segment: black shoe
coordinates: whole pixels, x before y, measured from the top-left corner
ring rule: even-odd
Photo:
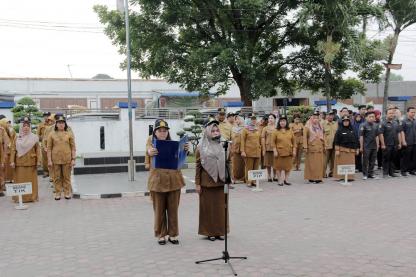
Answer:
[[[278,183],[279,186],[283,186],[285,184],[281,183]]]
[[[401,176],[406,177],[410,175],[406,172],[402,172],[401,175]]]
[[[0,192],[0,197],[4,197],[6,195],[2,192]]]
[[[315,180],[308,180],[310,184],[311,183],[315,183]]]
[[[166,240],[164,239],[160,240],[158,240],[158,244],[161,245],[165,245],[166,244]]]
[[[60,197],[55,197],[56,202],[57,201],[61,199]]]
[[[284,181],[284,184],[288,186],[293,185],[291,183]]]
[[[315,180],[316,185],[317,184],[322,183],[322,180]]]
[[[208,236],[207,239],[211,241],[215,241],[216,239],[216,237],[212,236]]]
[[[327,176],[330,178],[334,177],[333,176],[333,174],[331,173]]]
[[[225,239],[221,236],[215,236],[215,239],[223,241]]]
[[[416,175],[416,172],[414,171],[409,172],[410,175]]]
[[[270,178],[269,177],[268,182],[273,182],[273,180],[274,179]]]
[[[368,178],[371,179],[375,179],[375,176],[373,175],[368,175]]]
[[[72,198],[69,196],[65,196],[65,200],[66,199],[68,200]]]
[[[176,245],[180,243],[179,242],[177,239],[172,239],[169,237],[168,239],[170,243],[171,241],[171,243]]]
[[[389,176],[393,177],[400,177],[396,174],[394,173]]]
[[[277,178],[273,178],[273,181],[278,182],[279,180]]]

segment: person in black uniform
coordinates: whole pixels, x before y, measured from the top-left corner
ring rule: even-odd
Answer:
[[[395,118],[395,109],[390,107],[387,111],[386,119],[380,124],[379,129],[379,134],[380,144],[383,151],[383,179],[389,176],[394,177],[399,177],[393,172],[395,171],[394,164],[394,156],[397,150],[401,149],[400,140],[400,127]]]
[[[359,142],[360,140],[360,151],[362,154],[362,164],[363,180],[366,180],[368,178],[374,178],[374,171],[375,163],[379,146],[379,140],[378,136],[379,134],[379,130],[378,126],[375,122],[375,116],[374,112],[366,112],[366,121],[361,124],[359,133],[360,135]]]
[[[413,107],[409,107],[407,110],[407,116],[402,122],[402,130],[401,134],[402,142],[402,155],[400,163],[401,171],[402,176],[407,176],[409,172],[412,175],[416,175],[416,122],[415,117],[416,109]]]

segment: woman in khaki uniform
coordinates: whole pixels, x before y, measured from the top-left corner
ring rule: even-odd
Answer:
[[[273,113],[268,116],[268,124],[267,126],[263,128],[261,138],[262,149],[263,163],[264,167],[267,169],[268,179],[269,182],[276,181],[278,181],[276,171],[274,168],[274,157],[272,141],[273,135],[276,131],[276,117]],[[273,167],[273,180],[271,174],[271,170]]]
[[[42,147],[42,156],[45,152],[46,162],[48,165],[47,145],[47,140],[49,136],[53,131],[54,133],[55,125],[55,114],[51,114],[49,117],[49,124],[51,125],[46,126],[43,134],[41,143]],[[48,167],[49,178],[49,182],[53,182],[53,170],[49,170],[49,168]]]
[[[232,156],[231,154],[232,160],[232,171],[233,183],[240,182],[245,182],[245,164],[244,160],[241,156],[241,134],[244,127],[244,121],[241,117],[237,115],[235,121],[235,125],[232,129],[232,141],[231,148]]]
[[[323,178],[323,173],[324,145],[324,138],[323,129],[319,121],[319,112],[315,112],[311,117],[307,123],[304,129],[303,138],[303,144],[304,152],[306,153],[305,164],[304,179],[312,183],[321,183]]]
[[[3,191],[5,191],[5,186],[6,166],[9,164],[8,159],[8,154],[9,150],[10,140],[7,130],[7,123],[3,128],[2,120],[5,119],[5,124],[7,121],[7,119],[3,118],[0,122],[0,196],[4,196]]]
[[[299,171],[300,169],[301,160],[303,148],[303,130],[304,126],[298,114],[294,115],[294,122],[289,125],[289,126],[293,133],[295,138],[295,142],[296,154],[294,158],[294,162],[293,163],[296,171]]]
[[[261,149],[261,135],[258,130],[256,124],[257,120],[255,114],[249,114],[250,122],[243,130],[241,136],[241,155],[245,161],[245,181],[248,186],[255,186],[255,181],[249,182],[248,177],[248,170],[258,170],[260,165]]]
[[[180,170],[154,168],[150,166],[148,185],[153,201],[154,217],[154,232],[158,240],[159,245],[166,245],[166,238],[168,235],[168,241],[174,244],[179,244],[178,235],[179,235],[178,220],[178,212],[181,190],[185,185],[184,179]],[[166,121],[160,119],[155,122],[153,134],[153,138],[159,140],[171,140],[169,132],[169,127]],[[152,146],[154,145],[148,145],[146,151],[150,158],[159,155],[163,155],[163,153],[158,153],[157,149]],[[188,145],[186,145],[185,150],[188,150]]]
[[[279,186],[288,185],[292,185],[288,181],[289,176],[293,165],[293,157],[296,153],[296,149],[294,145],[295,140],[293,133],[290,129],[288,125],[287,118],[283,116],[279,118],[277,125],[277,131],[273,134],[272,143],[275,158],[274,161],[274,167],[277,173],[279,179],[278,184]],[[284,173],[284,179],[282,176]]]
[[[359,154],[359,146],[358,139],[351,124],[350,119],[347,115],[342,118],[342,125],[338,129],[335,136],[334,140],[335,150],[335,159],[333,173],[334,171],[334,178],[341,180],[345,178],[344,175],[337,175],[337,165],[355,165],[355,156]],[[348,176],[348,180],[354,180],[354,174]]]
[[[40,123],[39,124],[37,128],[37,134],[41,143],[43,142],[43,138],[45,134],[46,128],[52,125],[53,125],[50,119],[51,113],[49,112],[45,112],[43,113],[44,121]],[[48,163],[47,158],[47,154],[45,150],[46,147],[42,147],[42,152],[41,150],[42,158],[43,176],[44,178],[49,177]]]
[[[26,117],[21,120],[19,133],[15,140],[11,144],[11,153],[10,166],[15,169],[15,183],[32,182],[32,194],[22,195],[23,202],[33,202],[38,201],[38,185],[37,166],[40,161],[40,150],[38,137],[31,132],[31,123],[30,118]],[[18,197],[13,197],[14,202],[18,202]]]
[[[72,167],[75,165],[76,152],[75,147],[75,140],[72,132],[68,131],[68,127],[64,116],[59,116],[56,121],[55,127],[54,131],[49,134],[47,141],[47,146],[48,164],[49,168],[53,170],[53,180],[55,187],[55,200],[60,200],[62,191],[63,189],[65,199],[69,199],[72,197],[71,176]]]
[[[199,225],[198,234],[205,236],[212,241],[224,239],[220,237],[225,235],[224,223],[225,219],[224,202],[225,204],[224,184],[226,180],[226,169],[225,150],[220,142],[221,136],[218,121],[215,120],[208,123],[204,131],[203,137],[196,151],[196,170],[195,179],[196,189],[199,195]]]

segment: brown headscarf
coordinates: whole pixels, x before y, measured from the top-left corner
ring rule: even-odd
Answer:
[[[200,154],[201,160],[201,164],[204,169],[211,177],[216,183],[218,180],[225,181],[225,153],[220,141],[213,140],[211,134],[212,128],[219,126],[215,124],[211,124],[205,128],[203,135],[202,140],[198,147]]]
[[[39,141],[38,136],[32,133],[31,130],[31,126],[29,123],[29,130],[27,131],[23,131],[23,123],[21,123],[20,126],[19,133],[16,140],[16,144],[17,156],[19,157],[23,156],[32,149],[33,146]]]

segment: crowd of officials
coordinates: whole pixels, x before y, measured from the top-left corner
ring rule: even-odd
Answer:
[[[43,177],[47,178],[49,177],[54,186],[54,200],[60,200],[62,195],[67,199],[72,198],[71,175],[72,168],[75,164],[76,153],[75,150],[75,140],[74,135],[67,123],[63,114],[52,114],[46,111],[43,115],[43,120],[37,127],[37,134],[33,133],[32,123],[30,117],[24,117],[19,120],[19,131],[17,135],[11,125],[11,121],[0,115],[0,156],[0,195],[4,197],[5,183],[24,183],[28,182],[32,183],[32,193],[23,195],[23,202],[33,202],[38,201],[38,166],[42,166],[43,170]],[[14,202],[18,201],[17,197],[13,197]]]
[[[278,116],[272,113],[261,117],[259,121],[254,113],[243,116],[239,114],[227,113],[224,108],[220,108],[216,117],[209,119],[205,126],[202,138],[196,150],[196,171],[195,178],[196,190],[199,195],[199,234],[212,241],[222,239],[229,226],[225,227],[224,194],[224,183],[245,183],[250,187],[256,185],[248,177],[248,170],[267,169],[269,182],[277,182],[278,186],[291,185],[289,178],[292,170],[300,170],[302,155],[305,155],[304,179],[311,183],[320,183],[326,178],[344,179],[337,172],[338,165],[355,165],[356,172],[362,172],[362,179],[375,178],[376,159],[382,172],[382,178],[403,176],[416,175],[416,134],[415,107],[407,107],[407,114],[403,117],[397,107],[389,107],[382,121],[380,112],[369,106],[362,105],[356,114],[346,108],[342,108],[340,112],[333,110],[328,113],[316,111],[309,117],[305,123],[301,121],[301,114],[295,114],[291,123],[286,116]],[[149,160],[156,155],[161,155],[152,143],[153,139],[170,140],[169,125],[165,120],[160,119],[155,122],[153,134],[147,139],[145,165],[150,170],[148,185],[153,204],[155,216],[154,231],[160,245],[164,245],[168,241],[174,244],[179,244],[178,212],[180,192],[185,183],[180,170],[152,168]],[[227,156],[225,150],[224,141],[232,142]],[[230,166],[229,177],[226,173],[226,165]],[[356,174],[351,174],[348,179],[354,180]]]

